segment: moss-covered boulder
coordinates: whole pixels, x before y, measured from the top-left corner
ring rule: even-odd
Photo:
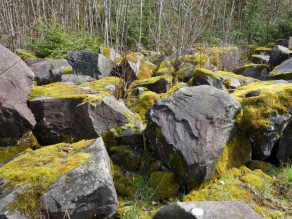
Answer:
[[[0,44],[0,54],[1,52],[0,61],[0,138],[5,137],[18,137],[24,134],[33,129],[36,123],[34,116],[30,110],[27,106],[28,97],[31,92],[30,88],[33,84],[34,73],[30,69],[19,57]]]
[[[16,155],[10,162],[0,165],[0,217],[5,218],[40,218],[43,212],[52,219],[58,215],[63,218],[66,214],[73,218],[78,218],[109,217],[118,209],[118,203],[111,172],[110,161],[101,137],[95,140],[83,140],[74,144],[60,144],[44,147],[35,151],[29,150],[22,154]]]
[[[265,172],[266,172],[272,169],[272,167],[270,163],[257,160],[253,160],[248,163],[248,168],[254,171],[254,170],[259,169]]]
[[[234,69],[233,72],[236,74],[241,75],[247,77],[254,78],[260,80],[266,80],[269,72],[269,66],[265,64],[248,64]]]
[[[265,64],[267,65],[269,61],[270,56],[264,55],[254,54],[251,59],[252,63],[259,64]]]
[[[150,184],[157,192],[158,199],[159,198],[165,199],[168,198],[175,198],[178,196],[179,182],[176,177],[174,173],[170,172],[155,172],[151,174],[150,180]]]
[[[258,47],[254,49],[254,54],[258,55],[269,56],[271,55],[272,50],[271,48],[263,47]]]
[[[241,105],[241,109],[236,118],[237,124],[239,129],[247,134],[252,145],[253,149],[253,159],[262,160],[270,156],[273,148],[285,129],[290,120],[291,116],[292,102],[291,103],[292,87],[288,84],[274,84],[271,82],[255,82],[239,88],[231,94]]]
[[[217,70],[221,70],[231,71],[236,67],[238,66],[240,59],[238,49],[237,47],[229,46],[227,47],[211,47],[209,50],[213,52],[208,52],[209,54],[209,58],[211,62],[211,64],[217,67],[216,71]]]
[[[115,146],[110,148],[109,153],[111,157],[111,160],[116,164],[120,166],[122,166],[127,170],[131,172],[137,172],[138,169],[142,158],[141,154],[133,149],[132,147],[128,146]]]
[[[134,89],[138,87],[144,87],[151,91],[155,92],[156,93],[165,93],[171,88],[172,84],[172,76],[164,75],[163,76],[153,77],[149,79],[139,80],[134,81],[130,86],[130,89]]]
[[[103,55],[108,58],[113,59],[111,60],[115,61],[121,57],[121,55],[112,48],[100,47],[99,49],[99,53]]]
[[[285,61],[281,64],[273,69],[273,71],[268,75],[268,79],[271,80],[281,80],[279,79],[288,80],[292,80],[292,58],[289,59]]]
[[[232,98],[229,94],[210,86],[203,85],[194,87],[183,87],[171,95],[156,102],[146,113],[146,117],[149,121],[145,132],[150,145],[160,159],[180,178],[189,183],[197,182],[198,184],[203,183],[212,177],[215,172],[215,165],[221,156],[229,136],[229,133],[234,123],[233,116],[240,106],[238,102]]]
[[[222,89],[223,80],[216,74],[213,71],[201,68],[195,68],[197,69],[193,70],[193,77],[189,82],[189,83],[191,86],[208,85],[215,87],[219,89]]]
[[[32,133],[32,131],[28,131],[30,132],[26,133],[19,138],[20,137],[6,137],[0,138],[0,164],[14,156],[28,149],[38,149],[40,146],[38,142]]]

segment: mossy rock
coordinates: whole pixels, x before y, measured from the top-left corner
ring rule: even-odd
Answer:
[[[142,119],[145,119],[145,113],[150,107],[154,105],[154,103],[160,99],[160,97],[157,93],[150,91],[145,91],[139,96],[140,112],[139,114],[141,115]]]
[[[272,50],[271,48],[263,47],[258,47],[254,49],[254,54],[263,55],[270,55]]]
[[[138,80],[134,81],[130,86],[130,89],[134,89],[138,87],[145,87],[149,89],[150,89],[151,85],[153,85],[161,81],[165,80],[169,80],[170,88],[172,85],[172,76],[164,75],[160,76],[154,77],[148,79],[142,80]]]
[[[62,75],[73,74],[74,74],[73,69],[72,67],[67,67],[65,68],[64,69]]]
[[[265,172],[266,172],[272,169],[272,167],[270,163],[257,160],[253,160],[248,163],[248,168],[254,171],[254,170],[259,169]]]
[[[233,73],[237,74],[242,75],[247,68],[254,68],[255,66],[255,71],[259,72],[261,73],[265,68],[269,68],[269,66],[265,64],[248,64],[243,66],[242,66],[234,69],[233,72]]]
[[[10,139],[5,138],[1,138],[0,141],[0,142],[2,146],[6,145],[1,143],[4,143],[4,140],[10,141],[5,143],[8,143],[8,145],[14,144],[16,145],[4,147],[0,147],[0,164],[18,154],[28,149],[36,149],[40,148],[40,146],[33,134],[32,131],[29,131],[29,132],[21,136],[23,137],[19,138],[12,138],[14,139],[8,138]]]
[[[151,78],[153,74],[153,71],[156,69],[156,65],[153,64],[147,61],[144,61],[142,60],[139,67],[140,68],[140,72],[138,73],[137,80],[143,80]]]
[[[178,181],[174,173],[170,172],[155,172],[151,174],[151,176],[150,185],[156,189],[158,194],[158,198],[173,198],[178,196],[178,190],[179,188]]]

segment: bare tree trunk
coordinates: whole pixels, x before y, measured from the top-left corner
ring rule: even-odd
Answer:
[[[141,0],[140,3],[140,27],[139,38],[138,51],[142,50],[141,49],[141,40],[142,26],[143,12],[143,8],[142,10],[143,6],[143,0]]]

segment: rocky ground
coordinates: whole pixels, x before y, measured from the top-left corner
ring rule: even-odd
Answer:
[[[161,52],[145,51],[121,56],[116,50],[101,47],[99,53],[68,51],[66,60],[50,60],[37,58],[20,49],[16,55],[0,44],[0,71],[0,219],[45,218],[56,219],[68,217],[73,219],[104,218],[292,218],[292,212],[292,121],[292,50],[277,44],[272,48],[256,48],[249,46],[240,50],[236,47],[210,47],[205,44],[180,51],[180,59],[176,60],[177,52],[168,49]]]

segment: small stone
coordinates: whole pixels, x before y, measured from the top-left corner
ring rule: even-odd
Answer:
[[[224,181],[219,181],[219,182],[221,185],[225,185]]]
[[[195,216],[200,216],[204,214],[203,210],[199,208],[193,208],[192,210],[192,214],[197,215]]]

